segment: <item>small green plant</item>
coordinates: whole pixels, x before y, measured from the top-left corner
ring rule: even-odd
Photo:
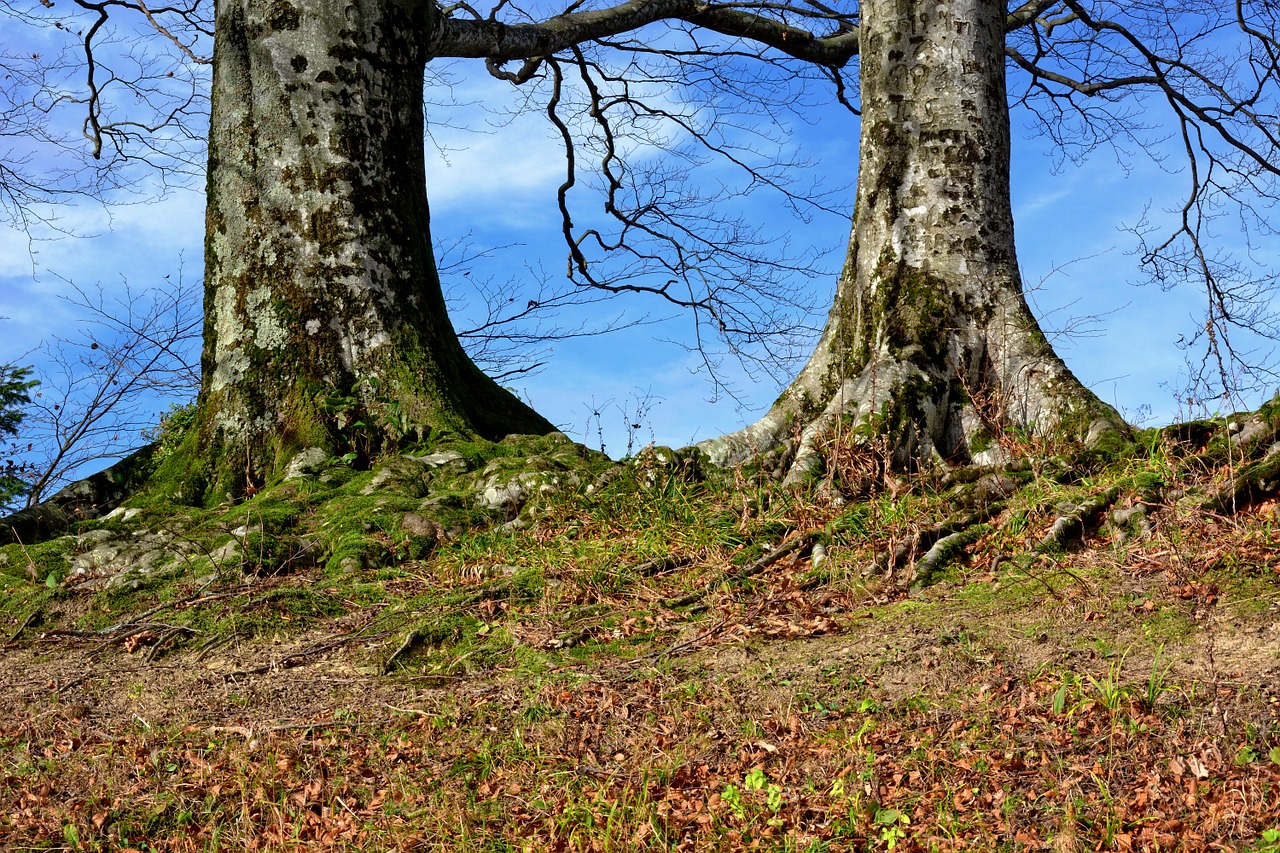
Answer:
[[[1270,828],[1262,832],[1259,837],[1253,848],[1256,853],[1278,853],[1280,850],[1280,828]]]
[[[1124,821],[1108,781],[1095,773],[1089,774],[1097,788],[1102,808],[1102,812],[1094,827],[1100,826],[1101,831],[1102,849],[1113,849],[1119,835],[1123,829]],[[1077,814],[1084,811],[1082,802],[1077,801],[1074,810]]]
[[[865,817],[860,807],[860,797],[856,789],[850,792],[846,787],[844,777],[838,777],[832,782],[829,795],[832,801],[843,806],[843,815],[836,809],[832,809],[833,815],[840,815],[833,821],[833,830],[837,836],[857,837],[861,835],[860,826]]]
[[[412,436],[419,443],[426,439],[429,428],[415,423],[404,404],[379,392],[379,383],[374,379],[368,379],[368,393],[363,395],[331,393],[319,400],[320,408],[332,425],[330,432],[339,449],[344,451],[338,458],[345,464],[363,468],[377,455],[404,442]]]
[[[732,813],[740,820],[745,820],[745,816],[746,812],[740,789],[732,783],[727,783],[721,794],[721,799],[729,808]]]
[[[731,783],[727,784],[721,793],[721,799],[729,808],[732,814],[740,820],[747,820],[749,798],[759,792],[763,792],[765,796],[765,805],[773,816],[766,822],[771,826],[781,825],[781,819],[777,817],[783,807],[785,800],[782,787],[776,783],[770,782],[762,769],[756,766],[744,776],[740,787]]]
[[[868,717],[861,725],[859,729],[855,734],[853,739],[855,744],[860,747],[863,745],[866,735],[875,730],[876,726],[876,722],[874,718]]]
[[[879,840],[884,843],[887,849],[892,850],[906,835],[906,828],[910,823],[909,817],[904,813],[895,809],[889,809],[877,808],[872,824],[877,828]]]
[[[781,809],[784,801],[781,786],[775,783],[769,783],[766,788],[766,803],[769,809],[776,815]]]
[[[1073,679],[1065,678],[1062,683],[1054,694],[1052,700],[1052,710],[1055,715],[1061,715],[1066,711],[1067,700],[1073,686],[1074,686]]]
[[[341,449],[345,451],[339,458],[345,465],[354,465],[359,459],[367,460],[370,454],[372,439],[369,432],[364,405],[358,398],[350,394],[342,395],[334,393],[324,398],[321,402],[322,409],[333,425],[333,434]]]
[[[1114,712],[1120,710],[1128,700],[1131,692],[1128,686],[1124,685],[1121,679],[1125,657],[1123,654],[1116,662],[1109,667],[1107,673],[1100,679],[1087,675],[1088,680],[1094,688],[1103,707]]]
[[[1004,530],[1011,536],[1017,536],[1026,532],[1030,525],[1030,513],[1025,510],[1014,512],[1004,526]]]
[[[145,440],[158,443],[153,460],[157,463],[172,455],[181,444],[188,430],[194,422],[196,414],[196,402],[193,400],[183,404],[172,403],[167,410],[160,415],[158,425],[144,430],[141,435]]]
[[[1160,697],[1171,689],[1166,681],[1173,665],[1169,664],[1161,665],[1161,658],[1163,650],[1163,646],[1157,649],[1152,665],[1152,669],[1145,686],[1144,694],[1141,699],[1144,710],[1153,711]]]

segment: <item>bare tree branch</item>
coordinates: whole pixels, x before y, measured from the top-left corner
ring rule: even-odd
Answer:
[[[1181,283],[1198,283],[1206,296],[1198,333],[1182,338],[1183,345],[1202,354],[1192,357],[1191,396],[1203,399],[1267,387],[1280,373],[1272,345],[1239,347],[1235,339],[1280,340],[1280,315],[1274,308],[1274,272],[1253,252],[1258,238],[1275,236],[1274,215],[1280,192],[1280,51],[1276,48],[1277,11],[1273,3],[1239,1],[1228,5],[1199,0],[1120,3],[1097,0],[1065,0],[1050,4],[1026,4],[1010,16],[1021,23],[1005,48],[1008,59],[1028,77],[1020,101],[1068,156],[1083,157],[1099,145],[1109,145],[1124,160],[1144,152],[1185,182],[1183,201],[1167,227],[1146,216],[1128,229],[1137,236],[1141,262],[1150,282],[1169,290]],[[1162,142],[1150,106],[1162,104],[1180,151],[1175,155]],[[1228,215],[1244,239],[1248,256],[1237,256],[1220,245]]]
[[[842,66],[858,53],[857,25],[847,19],[834,33],[822,37],[786,22],[784,18],[751,13],[749,9],[813,18],[838,19],[828,11],[815,16],[815,8],[768,3],[711,4],[696,0],[631,0],[611,7],[563,13],[536,23],[506,23],[493,19],[445,17],[432,41],[431,55],[482,58],[498,63],[547,57],[581,44],[631,32],[647,25],[667,20],[682,20],[734,37],[751,39],[797,59],[829,66]]]
[[[115,458],[138,445],[140,431],[154,424],[157,409],[165,400],[192,399],[199,384],[197,352],[202,323],[198,287],[184,281],[179,273],[177,280],[137,295],[126,286],[123,297],[109,302],[100,286],[91,290],[68,283],[76,295],[68,300],[86,312],[79,337],[53,339],[44,346],[39,389],[34,393],[19,439],[28,507],[42,501],[93,462]]]

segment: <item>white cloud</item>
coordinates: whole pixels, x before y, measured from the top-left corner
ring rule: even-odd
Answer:
[[[68,281],[87,289],[101,286],[107,300],[123,294],[126,282],[136,291],[177,272],[180,262],[189,281],[200,276],[203,215],[203,195],[182,190],[154,203],[119,206],[107,211],[99,204],[87,201],[61,207],[59,226],[83,237],[45,235],[34,241],[17,229],[0,229],[0,316],[9,318],[0,324],[0,364],[18,359],[52,336],[73,337],[79,312],[63,298],[73,293]]]
[[[535,128],[505,128],[494,134],[465,134],[458,131],[437,132],[437,141],[448,149],[445,155],[429,151],[427,160],[428,194],[433,213],[464,214],[471,217],[518,222],[530,203],[553,205],[555,189],[565,177],[565,159],[562,147],[548,139]]]

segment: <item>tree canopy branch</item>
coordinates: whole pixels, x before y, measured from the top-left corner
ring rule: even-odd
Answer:
[[[684,20],[732,37],[750,38],[794,58],[826,66],[843,67],[858,51],[858,29],[853,20],[840,19],[838,32],[823,37],[783,21],[752,13],[731,5],[711,4],[697,0],[628,0],[612,7],[565,13],[540,22],[508,23],[492,19],[446,17],[441,21],[429,52],[433,57],[482,58],[496,62],[534,59],[549,56],[584,43],[620,35],[663,20]],[[820,17],[830,21],[830,15],[824,12]]]

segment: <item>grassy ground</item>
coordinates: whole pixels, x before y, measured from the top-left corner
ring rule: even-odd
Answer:
[[[845,453],[825,487],[793,492],[747,472],[704,478],[648,458],[585,488],[535,495],[516,526],[465,528],[414,559],[388,537],[389,561],[357,570],[289,551],[103,591],[74,586],[56,562],[84,544],[7,551],[0,668],[0,846],[3,850],[796,850],[1280,850],[1280,550],[1277,507],[1266,488],[1235,489],[1252,462],[1236,457],[1216,425],[1149,435],[1124,459],[1063,464],[1034,447],[1003,475],[888,476],[871,450]],[[280,496],[261,495],[235,509],[253,519],[255,500],[278,513]],[[322,511],[309,503],[284,516],[302,526]],[[927,578],[935,541],[958,534]]]

